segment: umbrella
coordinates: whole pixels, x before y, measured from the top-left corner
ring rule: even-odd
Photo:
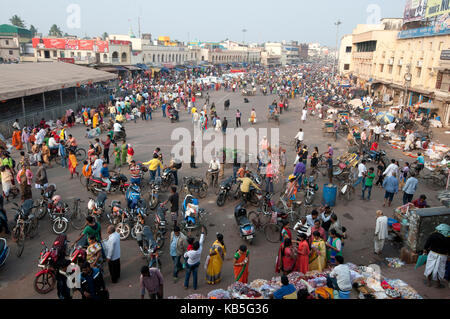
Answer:
[[[372,107],[364,107],[364,111],[366,112],[370,112],[374,111],[374,108]]]
[[[362,106],[362,101],[359,99],[354,99],[352,100],[351,100],[349,104],[353,106],[354,107],[358,107]]]
[[[395,117],[392,113],[388,112],[379,112],[376,117],[376,120],[381,123],[384,124],[388,124],[394,122],[395,118]]]

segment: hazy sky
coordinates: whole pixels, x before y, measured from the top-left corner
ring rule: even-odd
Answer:
[[[138,32],[138,16],[141,16],[141,33],[151,33],[153,38],[165,35],[181,41],[193,40],[210,41],[220,41],[227,38],[238,41],[243,41],[243,28],[248,30],[245,35],[245,42],[257,42],[289,40],[296,40],[302,42],[316,42],[335,47],[336,31],[335,23],[339,18],[343,23],[340,27],[340,35],[351,33],[356,24],[371,23],[385,17],[402,17],[405,0],[227,0],[223,1],[205,0],[90,0],[1,0],[0,24],[9,23],[9,18],[15,13],[25,20],[27,28],[32,24],[46,36],[52,24],[57,24],[64,32],[80,36],[97,36],[106,31],[111,34],[121,34],[128,33],[130,25],[137,36]],[[76,16],[66,12],[72,3],[79,7],[79,28],[74,28],[77,24]]]

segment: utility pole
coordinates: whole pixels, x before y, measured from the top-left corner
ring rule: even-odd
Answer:
[[[139,39],[141,39],[141,27],[140,22],[140,18],[138,15],[138,29]]]
[[[335,25],[337,30],[336,31],[336,50],[334,68],[333,77],[335,77],[337,73],[337,64],[339,52],[338,43],[339,31],[339,27],[342,23],[339,19],[338,21],[333,24]]]
[[[245,34],[248,30],[244,28],[243,30],[242,28],[243,36],[243,44],[245,44]]]

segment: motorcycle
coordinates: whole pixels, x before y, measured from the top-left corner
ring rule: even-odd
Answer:
[[[67,203],[60,203],[62,204],[56,203],[56,204],[52,201],[48,206],[48,211],[50,220],[52,224],[52,229],[55,234],[61,234],[66,232],[68,227],[69,222],[69,218],[66,217],[70,215],[70,209]]]
[[[111,183],[110,192],[115,192],[118,190],[123,193],[125,193],[126,189],[130,186],[130,184],[126,182],[128,181],[127,177],[124,175],[119,173],[119,174],[111,176],[110,179]],[[107,187],[107,183],[103,182],[101,178],[98,178],[91,176],[88,183],[87,187],[89,191],[96,195],[100,192],[105,192]]]
[[[36,217],[40,220],[47,214],[48,210],[48,206],[51,201],[51,199],[54,195],[56,191],[56,185],[54,184],[50,184],[46,189],[42,189],[41,192],[41,197],[38,201],[36,207],[37,205],[36,214],[35,212]]]
[[[108,221],[113,225],[118,225],[121,219],[123,209],[121,207],[121,202],[116,200],[115,200],[110,203],[110,210],[107,214]]]
[[[363,159],[364,159],[368,162],[376,162],[381,159],[384,163],[385,165],[388,164],[388,160],[386,156],[386,152],[383,150],[379,151],[379,152],[365,149],[363,152]]]
[[[242,207],[242,204],[239,204],[239,205],[235,207],[234,214],[236,222],[239,227],[239,233],[241,237],[242,238],[248,241],[250,245],[252,244],[255,234],[255,228],[254,226],[247,217],[247,213],[246,209]]]
[[[306,185],[305,192],[305,202],[307,205],[311,205],[312,204],[314,200],[315,194],[319,189],[318,185],[316,184],[313,176],[311,176],[307,179],[305,179],[305,187]]]
[[[8,247],[6,239],[2,238],[0,238],[0,267],[2,267],[5,263],[9,255],[10,251],[9,247]]]
[[[105,205],[107,198],[107,194],[104,192],[100,192],[97,196],[95,200],[91,198],[90,199],[88,203],[88,216],[92,216],[96,218],[97,220],[101,220],[105,209]]]
[[[156,232],[163,238],[166,232],[167,223],[166,218],[166,213],[168,210],[167,208],[160,205],[158,205],[158,208],[156,212],[154,221]]]
[[[143,256],[146,257],[149,262],[149,267],[155,267],[161,269],[162,264],[159,256],[161,252],[159,251],[162,247],[164,243],[164,239],[160,236],[157,235],[157,237],[155,240],[154,235],[149,226],[144,226],[143,230],[137,234],[137,240],[139,248]]]
[[[56,271],[58,271],[58,267],[65,258],[66,256],[67,242],[68,244],[66,235],[59,235],[54,242],[51,248],[47,247],[44,242],[40,242],[43,247],[40,253],[38,267],[43,269],[35,274],[35,277],[33,285],[36,292],[40,294],[46,294],[53,290],[56,284]]]
[[[163,172],[161,178],[161,189],[164,193],[165,192],[168,190],[169,186],[173,185],[175,182],[175,178],[173,174],[173,172],[171,168],[166,168]]]
[[[169,118],[171,122],[172,123],[179,122],[179,116],[178,111],[173,108],[171,108],[171,110],[170,108],[168,112],[169,114]]]
[[[133,216],[135,223],[131,230],[131,234],[134,239],[136,239],[136,233],[141,232],[145,223],[145,219],[148,215],[147,214],[147,207],[146,203],[141,196],[140,188],[136,184],[132,184],[127,190],[126,194],[127,206],[130,211],[130,215]]]
[[[231,193],[231,190],[234,183],[234,181],[233,177],[230,177],[224,181],[221,182],[220,187],[219,193],[217,198],[216,203],[219,207],[223,207],[227,198],[230,197]]]
[[[162,181],[160,177],[156,177],[154,181],[150,183],[149,200],[149,206],[152,210],[156,209],[159,203],[159,193],[161,190],[161,185]]]

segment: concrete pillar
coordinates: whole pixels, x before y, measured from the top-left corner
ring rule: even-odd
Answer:
[[[60,101],[62,107],[63,104],[62,89],[61,90],[60,88]]]
[[[24,97],[22,96],[21,100],[22,102],[22,109],[24,120],[26,116],[25,107]]]
[[[45,94],[44,92],[42,94],[43,106],[44,112],[46,109]]]

